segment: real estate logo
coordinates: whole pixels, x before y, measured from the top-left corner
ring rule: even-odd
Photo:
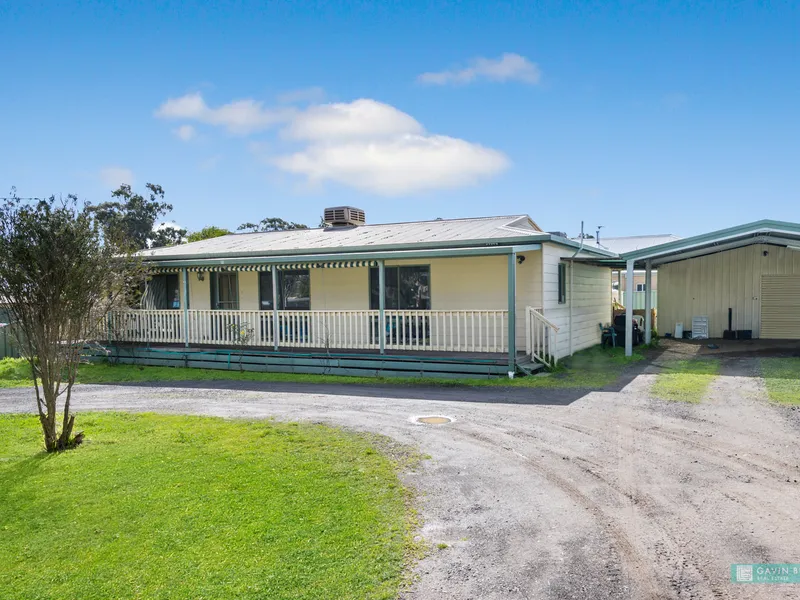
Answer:
[[[733,564],[731,567],[731,581],[735,583],[759,583],[763,584],[774,583],[800,583],[800,564]]]
[[[753,578],[753,565],[736,565],[735,574],[735,580],[738,582],[752,582]]]

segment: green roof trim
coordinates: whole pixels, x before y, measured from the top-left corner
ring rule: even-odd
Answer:
[[[654,257],[675,254],[721,242],[733,240],[751,235],[765,234],[769,235],[776,234],[786,234],[792,236],[800,236],[800,223],[796,223],[771,220],[762,220],[724,229],[642,249],[621,254],[619,260],[623,261],[632,260],[641,260]]]

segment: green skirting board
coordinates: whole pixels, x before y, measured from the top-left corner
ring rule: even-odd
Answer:
[[[105,359],[123,364],[184,367],[210,369],[355,376],[398,377],[480,378],[507,377],[508,366],[506,355],[499,355],[495,358],[472,358],[450,355],[446,357],[432,356],[304,353],[222,349],[169,349],[126,346],[112,347],[106,353],[98,349],[88,350],[92,359]]]

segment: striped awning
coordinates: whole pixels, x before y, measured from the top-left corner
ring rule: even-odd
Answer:
[[[352,268],[377,266],[377,261],[373,260],[357,260],[353,261],[340,261],[289,263],[282,263],[274,265],[279,270],[291,270],[319,268]],[[273,265],[268,264],[254,264],[252,265],[226,265],[192,266],[188,267],[188,272],[230,272],[269,271]],[[182,271],[182,267],[155,267],[151,270],[158,273],[173,273]]]

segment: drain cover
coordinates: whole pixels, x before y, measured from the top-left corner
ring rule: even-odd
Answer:
[[[427,424],[442,424],[449,423],[453,420],[451,418],[440,416],[427,416],[425,417],[418,417],[416,422]]]

